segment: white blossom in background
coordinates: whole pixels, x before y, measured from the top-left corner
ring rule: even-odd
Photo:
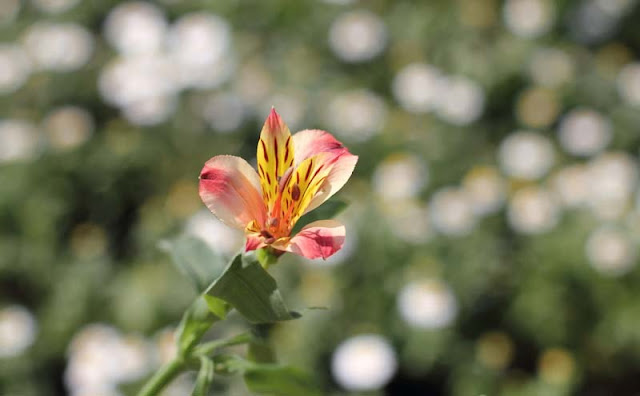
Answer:
[[[234,89],[242,99],[246,103],[258,109],[275,89],[271,74],[261,62],[251,62],[240,66],[236,77],[233,79]]]
[[[0,309],[0,358],[6,358],[21,355],[26,349],[32,345],[36,338],[37,332],[37,323],[35,318],[31,312],[24,307],[17,305],[10,305]]]
[[[98,84],[99,90],[103,98],[109,103],[120,107],[124,115],[131,123],[139,125],[154,125],[165,121],[173,114],[176,104],[176,96],[179,89],[175,66],[167,57],[157,54],[149,54],[118,58],[107,65],[100,74]]]
[[[608,145],[612,138],[612,129],[610,121],[594,110],[583,108],[578,108],[570,112],[561,119],[559,126],[558,135],[560,144],[567,153],[577,156],[591,156],[603,150]]]
[[[549,231],[555,227],[559,221],[561,212],[556,197],[550,192],[538,186],[530,186],[521,189],[515,192],[509,201],[507,213],[507,218],[512,228],[519,233],[528,234],[540,234]]]
[[[504,179],[495,168],[486,166],[472,169],[465,177],[462,183],[462,187],[466,195],[469,199],[474,213],[481,216],[497,212],[503,205],[506,198],[506,193],[507,187]]]
[[[347,12],[339,16],[333,23],[330,28],[329,35],[329,44],[335,55],[345,62],[354,63],[369,61],[377,56],[385,49],[387,42],[387,30],[382,20],[376,15],[369,11],[361,10]]]
[[[246,105],[240,96],[232,93],[216,93],[210,95],[203,104],[202,113],[204,119],[215,131],[225,133],[233,133],[241,126],[244,121],[248,111]]]
[[[397,370],[397,361],[395,352],[387,340],[383,336],[372,334],[364,334],[352,337],[342,342],[333,353],[331,365],[331,371],[334,378],[339,385],[350,391],[363,391],[380,389],[388,383]]]
[[[598,43],[611,38],[616,31],[619,21],[619,15],[615,15],[607,11],[601,6],[597,0],[586,0],[577,4],[567,21],[571,33],[577,41],[585,43]],[[612,3],[616,0],[606,0]]]
[[[637,256],[637,249],[636,245],[625,232],[617,228],[604,225],[592,232],[587,240],[585,247],[586,254],[592,267],[602,274],[609,276],[620,276],[630,271],[635,264]]]
[[[434,67],[430,65],[422,63],[413,63],[406,66],[397,73],[392,82],[392,92],[397,102],[407,111],[414,113],[425,113],[434,110],[438,104],[441,96],[444,93],[442,89],[442,75],[440,71]]]
[[[389,201],[412,198],[416,197],[428,183],[428,168],[422,159],[414,155],[406,153],[397,153],[389,156],[377,166],[374,172],[372,182],[374,191],[385,200]]]
[[[442,79],[436,109],[436,113],[445,121],[455,125],[467,125],[479,119],[482,114],[484,109],[485,97],[484,91],[480,85],[473,81],[467,78],[458,76],[448,77]]]
[[[171,381],[166,387],[163,391],[162,396],[183,396],[191,394],[195,386],[195,379],[193,373],[186,372],[177,376],[175,380]]]
[[[442,234],[450,236],[461,236],[466,235],[472,231],[476,223],[476,219],[471,199],[462,188],[446,187],[435,192],[431,198],[429,205],[429,213],[433,227],[437,231]]]
[[[104,34],[108,42],[123,55],[132,55],[144,53],[153,53],[161,51],[165,45],[168,26],[164,13],[160,8],[149,2],[133,1],[120,4],[110,11],[104,23]]]
[[[18,119],[5,119],[0,121],[0,163],[7,162],[27,160],[35,156],[38,150],[40,142],[40,136],[38,131],[34,125],[27,121]]]
[[[549,31],[553,25],[554,19],[554,11],[552,2],[548,0],[505,0],[503,11],[503,16],[506,27],[515,35],[525,38],[535,38]]]
[[[542,48],[534,52],[528,67],[529,74],[535,84],[548,87],[556,87],[566,83],[573,79],[575,71],[575,66],[572,59],[565,51],[552,48]]]
[[[175,95],[179,88],[175,76],[175,67],[167,57],[159,55],[139,55],[141,56],[122,57],[118,58],[106,65],[99,76],[98,87],[103,98],[109,103],[123,108],[136,103],[155,98]]]
[[[407,243],[418,245],[426,243],[434,234],[432,229],[429,210],[427,206],[417,201],[409,200],[407,201],[390,203],[385,209],[384,213],[387,219],[389,227],[395,237]]]
[[[242,247],[243,239],[243,233],[225,225],[216,218],[207,210],[201,210],[192,216],[187,222],[185,229],[186,233],[200,238],[208,244],[215,251],[223,255],[230,256],[236,253]]]
[[[80,107],[68,105],[54,109],[47,114],[43,120],[42,127],[47,135],[49,145],[55,149],[60,150],[71,149],[87,141],[91,136],[94,130],[95,124],[92,115],[86,110]]]
[[[561,168],[551,176],[551,186],[553,191],[563,205],[569,208],[575,208],[580,207],[587,203],[589,196],[589,182],[587,168],[584,164],[575,164]]]
[[[116,329],[108,325],[100,324],[92,324],[80,330],[71,341],[68,352],[68,364],[64,375],[65,383],[71,394],[83,395],[95,394],[113,394],[107,393],[116,389],[118,384],[139,380],[146,376],[153,366],[152,350],[146,340],[140,337],[131,335],[124,336]]]
[[[441,281],[433,279],[427,279],[427,280],[413,281],[404,286],[399,293],[397,301],[397,306],[401,316],[409,325],[425,329],[437,329],[449,326],[456,318],[458,311],[458,306],[456,298],[449,286]]]
[[[608,14],[615,16],[621,16],[627,13],[632,10],[634,6],[638,4],[638,0],[594,0],[595,4]]]
[[[619,94],[626,103],[633,106],[640,106],[640,62],[636,62],[627,65],[621,70],[617,78],[617,85]]]
[[[35,65],[40,69],[58,72],[69,72],[78,70],[87,64],[93,54],[94,44],[94,39],[91,33],[83,26],[72,23],[58,23],[41,21],[35,23],[28,28],[24,34],[22,40],[25,49]]]
[[[130,104],[123,109],[122,110],[123,114],[132,124],[146,126],[155,125],[167,121],[174,112],[177,105],[177,100],[175,96],[158,96],[143,99]]]
[[[21,0],[4,0],[0,2],[0,25],[7,25],[13,22],[16,18],[21,8]]]
[[[498,159],[502,170],[506,175],[517,178],[529,180],[539,179],[547,173],[554,164],[554,149],[550,140],[546,137],[538,133],[526,131],[518,131],[507,136],[503,141],[500,146],[498,154]]]
[[[131,123],[146,126],[165,122],[175,111],[177,96],[181,90],[190,88],[207,89],[218,87],[232,75],[235,65],[232,49],[231,29],[227,21],[217,15],[203,12],[186,14],[169,26],[161,9],[148,2],[133,1],[121,4],[112,10],[105,23],[105,34],[109,42],[122,54],[103,68],[98,81],[100,93],[107,103],[117,106]],[[233,123],[215,116],[217,109],[212,109],[207,102],[203,111],[205,120],[211,124],[220,124],[220,130],[229,131],[234,127]]]
[[[358,90],[354,91],[348,91],[335,96],[329,103],[324,115],[325,123],[330,126],[329,130],[348,141],[362,142],[367,140],[380,132],[384,125],[386,119],[387,111],[384,101],[378,95],[366,90]]]
[[[168,327],[160,330],[154,337],[154,342],[156,355],[154,360],[157,367],[168,363],[178,356],[178,349],[176,341],[176,329],[172,327]]]
[[[30,60],[22,47],[14,44],[0,44],[0,94],[8,94],[14,92],[24,85],[30,76],[32,67]]]
[[[607,152],[596,157],[588,163],[588,185],[589,189],[588,204],[598,218],[605,220],[612,220],[620,217],[630,208],[633,195],[637,187],[638,177],[637,161],[628,154],[623,152]]]
[[[81,0],[31,0],[31,3],[38,9],[43,12],[51,14],[60,14],[69,11],[79,4]]]
[[[177,67],[178,78],[183,88],[191,88],[208,89],[217,87],[231,76],[235,65],[232,52],[232,36],[230,24],[221,17],[210,13],[200,12],[183,15],[171,27],[168,38],[169,55]]]

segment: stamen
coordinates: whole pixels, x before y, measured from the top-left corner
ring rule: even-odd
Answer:
[[[297,201],[301,198],[300,197],[301,192],[299,187],[298,184],[294,184],[291,191],[291,196],[293,200],[293,201]]]

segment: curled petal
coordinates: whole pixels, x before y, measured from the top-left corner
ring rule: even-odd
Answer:
[[[345,227],[340,223],[334,220],[321,220],[309,224],[302,229],[299,233],[289,240],[288,246],[283,248],[273,245],[277,249],[285,250],[310,259],[322,258],[326,259],[342,248],[345,238]]]
[[[299,164],[308,158],[322,152],[329,152],[339,154],[347,152],[347,149],[336,139],[328,132],[321,130],[304,130],[298,132],[293,135],[293,143],[295,155],[295,165]]]
[[[330,171],[322,185],[316,193],[310,203],[306,208],[304,213],[311,211],[319,206],[342,188],[351,176],[358,160],[358,156],[352,155],[346,149],[343,153],[338,155]]]
[[[257,153],[258,170],[264,199],[267,203],[269,208],[273,207],[277,197],[279,178],[293,165],[294,157],[294,149],[290,131],[287,126],[275,110],[276,109],[272,109],[262,129],[258,144]]]
[[[205,163],[200,175],[199,193],[202,200],[211,212],[226,224],[232,227],[244,230],[247,225],[254,221],[260,225],[264,224],[266,215],[266,209],[260,193],[260,180],[254,169],[243,159],[235,156],[221,155],[212,158]]]

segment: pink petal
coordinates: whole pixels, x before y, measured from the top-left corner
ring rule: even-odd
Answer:
[[[266,210],[262,197],[259,177],[253,168],[243,159],[235,156],[221,155],[212,158],[205,163],[200,175],[199,193],[202,200],[212,213],[227,225],[236,228],[243,229],[254,220],[260,225],[264,224],[266,216]]]
[[[345,238],[346,231],[344,226],[340,223],[334,220],[322,220],[313,222],[306,226],[296,235],[290,240],[286,250],[304,257],[311,259],[321,258],[326,259],[342,248]]]
[[[247,235],[247,239],[245,245],[245,251],[247,252],[255,250],[263,247],[267,245],[263,242],[263,238],[260,237],[259,234],[253,234],[251,235]]]
[[[292,136],[294,148],[295,162],[296,165],[304,161],[304,160],[321,152],[332,152],[337,154],[349,151],[328,132],[320,130],[304,130],[296,133]]]

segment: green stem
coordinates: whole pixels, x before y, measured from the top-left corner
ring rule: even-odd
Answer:
[[[222,340],[217,340],[205,343],[197,347],[192,355],[199,356],[207,355],[220,348],[225,347],[237,345],[246,344],[252,341],[252,336],[248,333],[243,333],[228,339]]]
[[[146,383],[137,396],[155,396],[183,370],[185,364],[182,359],[175,359],[160,368]]]

